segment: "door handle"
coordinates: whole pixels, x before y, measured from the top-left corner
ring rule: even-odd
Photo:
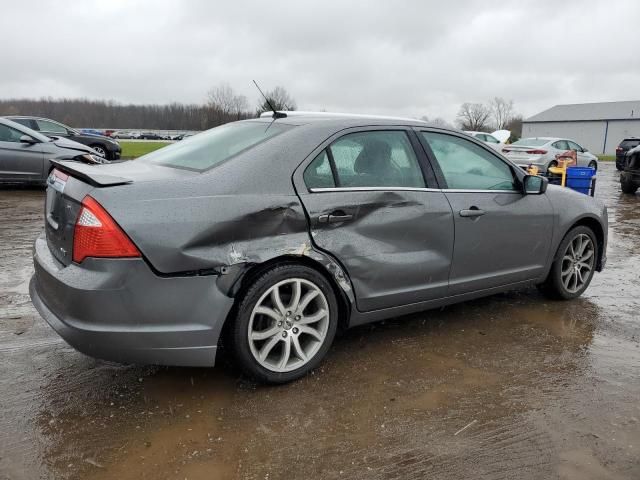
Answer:
[[[483,215],[486,213],[485,211],[478,208],[478,207],[473,206],[468,209],[460,210],[458,214],[462,217],[466,217],[471,218],[478,217]]]
[[[320,215],[318,218],[319,223],[338,223],[351,220],[353,219],[353,214],[347,214],[343,211],[335,211],[330,214]]]

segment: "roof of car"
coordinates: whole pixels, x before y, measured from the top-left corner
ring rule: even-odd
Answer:
[[[291,112],[288,111],[284,112],[278,112],[288,115],[285,117],[276,118],[274,121],[293,125],[322,124],[328,126],[343,126],[343,127],[376,125],[403,126],[429,126],[429,123],[419,120],[401,117],[369,115],[329,112],[305,112],[299,111]],[[270,122],[274,120],[271,112],[265,112],[257,119],[252,119],[247,121],[257,121]]]

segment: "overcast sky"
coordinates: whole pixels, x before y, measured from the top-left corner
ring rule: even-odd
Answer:
[[[486,102],[495,95],[514,100],[516,109],[526,117],[556,104],[640,99],[640,1],[615,1],[431,1],[249,1],[128,1],[120,0],[34,1],[5,1],[0,9],[0,97],[82,97],[138,103],[203,102],[209,88],[225,81],[255,104],[258,97],[250,80],[255,78],[265,90],[281,84],[294,96],[300,109],[437,117],[453,122],[461,102]]]

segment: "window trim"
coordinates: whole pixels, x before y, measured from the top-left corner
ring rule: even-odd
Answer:
[[[522,180],[526,173],[520,168],[507,159],[501,157],[496,151],[480,140],[475,137],[471,137],[447,130],[443,130],[435,128],[413,127],[418,139],[428,157],[442,191],[446,193],[521,193]],[[449,188],[443,173],[437,160],[429,144],[421,134],[422,132],[446,135],[468,141],[478,146],[490,155],[505,164],[511,171],[518,188],[507,190],[503,189],[499,190],[469,189]]]

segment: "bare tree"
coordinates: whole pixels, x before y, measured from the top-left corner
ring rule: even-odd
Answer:
[[[488,125],[488,121],[491,115],[491,110],[483,104],[479,103],[474,103],[465,102],[461,106],[457,116],[457,122],[462,130],[475,131],[482,131],[487,129]]]
[[[419,118],[419,120],[420,120],[430,124],[434,126],[444,127],[447,128],[454,128],[451,124],[441,117],[435,117],[435,118],[431,120],[428,116],[424,115]]]
[[[207,94],[208,100],[208,106],[218,110],[225,115],[232,115],[240,119],[248,110],[248,103],[247,98],[243,95],[236,95],[234,91],[230,85],[226,83],[221,83],[221,84],[211,89]]]
[[[296,110],[297,106],[295,101],[286,90],[283,86],[277,86],[272,90],[265,93],[265,95],[275,110],[280,111],[291,111]],[[258,115],[266,111],[272,110],[266,101],[262,101],[258,106]]]
[[[523,117],[520,115],[513,115],[505,126],[505,130],[506,129],[511,131],[510,144],[520,139],[522,135],[522,127]]]
[[[494,97],[489,103],[489,109],[490,107],[496,130],[504,130],[514,115],[513,100],[506,100],[500,97]]]

